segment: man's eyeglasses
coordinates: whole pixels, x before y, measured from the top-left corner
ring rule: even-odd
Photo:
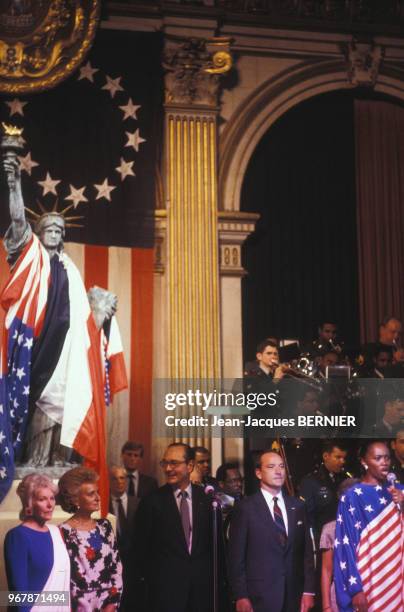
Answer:
[[[182,464],[187,463],[184,459],[184,461],[173,460],[171,461],[161,460],[159,463],[160,465],[163,469],[167,467],[174,468],[175,468]]]

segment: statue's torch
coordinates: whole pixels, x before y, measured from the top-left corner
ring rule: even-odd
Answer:
[[[24,140],[22,136],[22,128],[18,128],[12,125],[2,122],[3,133],[0,145],[3,159],[7,162],[8,160],[13,166],[17,165],[18,169],[17,157],[22,151],[24,147]],[[6,171],[9,188],[15,187],[15,172],[7,172],[7,164],[5,164]]]

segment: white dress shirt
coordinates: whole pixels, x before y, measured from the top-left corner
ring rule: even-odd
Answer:
[[[275,522],[274,511],[274,502],[273,500],[276,496],[278,501],[278,506],[281,510],[285,526],[286,532],[288,535],[288,520],[285,502],[281,491],[275,495],[272,494],[262,487],[261,490],[272,516]]]
[[[121,532],[122,527],[119,523],[119,509],[118,502],[119,496],[113,495],[111,500],[112,502],[113,513],[116,518],[116,528],[117,534]],[[120,497],[125,515],[126,519],[128,515],[128,497],[125,491]]]
[[[120,497],[124,511],[126,517],[127,515],[128,497],[126,492],[124,492]],[[112,504],[114,511],[115,516],[119,515],[118,514],[118,500],[119,496],[112,495]]]

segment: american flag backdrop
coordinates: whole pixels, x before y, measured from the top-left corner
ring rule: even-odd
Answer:
[[[162,121],[162,81],[160,64],[161,34],[106,30],[98,32],[93,49],[77,72],[54,90],[22,98],[5,97],[0,100],[0,119],[23,128],[26,147],[20,157],[24,202],[32,210],[72,207],[69,213],[81,217],[66,233],[65,250],[78,268],[87,289],[95,285],[108,289],[118,295],[118,319],[129,380],[129,390],[116,395],[109,419],[109,438],[114,440],[112,451],[113,459],[117,459],[117,447],[128,436],[145,443],[146,449],[150,447],[151,421],[154,214],[160,134]],[[9,223],[7,186],[2,172],[0,178],[0,229],[3,235]],[[5,285],[10,273],[4,254],[0,252],[0,287]],[[0,429],[8,439],[12,435],[7,418],[0,410]]]
[[[338,509],[334,550],[334,575],[337,599],[340,611],[344,612],[353,611],[352,598],[362,590],[366,596],[369,612],[402,612],[404,608],[404,577],[403,520],[402,514],[393,502],[387,486],[359,483],[347,491],[341,498]]]

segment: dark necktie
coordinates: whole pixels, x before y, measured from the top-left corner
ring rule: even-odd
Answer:
[[[274,508],[274,517],[276,528],[277,526],[279,540],[282,546],[285,546],[287,541],[287,534],[283,516],[281,509],[278,504],[278,498],[273,496]]]
[[[128,495],[131,496],[135,496],[134,478],[134,474],[129,472],[127,476],[129,480],[128,491]]]
[[[180,513],[182,525],[184,532],[187,548],[188,552],[190,547],[191,527],[189,507],[187,500],[188,499],[188,495],[187,491],[181,491],[177,496],[181,498],[180,501]]]
[[[117,527],[117,531],[120,538],[123,536],[124,526],[125,528],[126,518],[124,508],[122,503],[122,499],[120,497],[116,499],[116,502],[118,506]]]

